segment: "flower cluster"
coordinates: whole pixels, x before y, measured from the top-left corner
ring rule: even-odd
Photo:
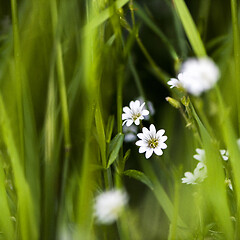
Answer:
[[[196,153],[193,157],[193,158],[199,161],[199,162],[193,172],[194,173],[189,172],[185,172],[184,175],[185,177],[182,178],[182,183],[191,184],[195,184],[203,182],[203,181],[207,176],[207,169],[205,157],[205,150],[198,148],[196,150],[197,155]],[[220,150],[219,151],[220,155],[221,155],[223,160],[226,161],[228,160],[229,156],[228,151],[224,149]]]
[[[123,109],[124,113],[122,115],[123,125],[127,124],[123,128],[125,134],[126,132],[125,141],[129,142],[136,140],[136,135],[140,140],[136,141],[136,145],[140,147],[139,149],[139,153],[145,153],[145,156],[147,159],[151,157],[153,153],[159,156],[163,154],[162,150],[167,148],[165,141],[167,140],[167,136],[164,136],[165,130],[161,129],[157,132],[155,126],[151,123],[149,130],[145,127],[142,128],[142,133],[137,133],[137,127],[133,124],[139,125],[141,120],[148,119],[149,111],[145,109],[145,102],[141,103],[140,100],[136,100],[135,102],[133,101],[130,102],[129,107],[124,107]],[[150,102],[146,102],[152,114],[154,113],[154,108]]]
[[[111,190],[103,193],[96,197],[95,201],[94,210],[95,215],[97,219],[97,222],[103,224],[111,224],[117,220],[126,205],[128,201],[128,197],[126,193],[120,190]]]
[[[182,179],[182,183],[191,184],[195,184],[203,182],[203,181],[207,176],[207,167],[205,163],[205,151],[202,149],[197,148],[196,150],[197,154],[196,154],[192,157],[194,158],[199,161],[199,162],[194,170],[194,172],[193,173],[189,172],[185,172],[184,176]]]
[[[178,78],[171,78],[169,82],[168,80],[168,85],[170,85],[170,88],[176,87],[185,89],[187,92],[195,96],[198,96],[205,91],[206,91],[212,88],[218,80],[220,76],[220,73],[218,68],[216,64],[209,58],[204,57],[206,58],[191,58],[185,61],[182,65],[179,73],[177,77]]]

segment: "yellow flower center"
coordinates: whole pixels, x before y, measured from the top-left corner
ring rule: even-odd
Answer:
[[[137,120],[141,115],[140,113],[136,113],[132,115],[132,117],[133,121]]]
[[[158,139],[153,138],[148,141],[148,146],[151,148],[156,148],[158,145]]]

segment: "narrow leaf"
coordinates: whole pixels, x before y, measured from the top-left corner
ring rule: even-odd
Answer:
[[[109,143],[111,139],[113,129],[114,123],[114,117],[115,116],[111,115],[108,120],[107,128],[106,133],[106,142]]]
[[[174,0],[175,6],[180,18],[187,36],[193,49],[193,50],[198,57],[201,57],[206,56],[206,51],[205,49],[199,33],[193,20],[185,3],[183,0]]]
[[[111,164],[115,161],[118,156],[118,154],[123,143],[124,135],[122,133],[118,133],[120,134],[117,134],[111,142],[109,146],[109,157],[108,161],[107,168],[109,168]]]
[[[137,180],[140,181],[146,185],[152,190],[153,190],[153,185],[149,178],[142,172],[141,172],[137,170],[127,170],[122,173],[127,176],[128,176]]]

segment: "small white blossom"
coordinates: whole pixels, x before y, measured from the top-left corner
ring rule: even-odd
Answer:
[[[171,86],[169,87],[171,88],[175,87],[180,88],[182,86],[180,81],[179,80],[175,78],[172,78],[166,83]]]
[[[194,170],[194,172],[193,173],[189,172],[185,172],[184,175],[186,177],[182,178],[182,183],[191,184],[197,184],[203,182],[204,180],[207,176],[207,168],[205,164],[203,162],[199,162]]]
[[[126,122],[126,126],[128,127],[134,123],[137,125],[141,124],[140,123],[140,120],[144,119],[144,116],[147,116],[149,113],[149,111],[145,109],[144,108],[145,103],[144,103],[140,105],[140,101],[138,100],[134,101],[136,102],[132,101],[131,101],[129,105],[131,107],[124,107],[123,109],[124,113],[122,114],[123,126]]]
[[[205,150],[198,148],[196,150],[197,154],[196,154],[192,157],[199,161],[201,162],[205,161]]]
[[[184,175],[185,177],[182,178],[182,183],[191,184],[197,184],[203,182],[204,180],[207,176],[207,167],[205,163],[205,150],[198,148],[196,150],[197,154],[196,154],[192,157],[197,160],[199,162],[193,172],[194,173],[189,172],[185,172]]]
[[[124,139],[125,142],[132,142],[136,140],[137,138],[137,134],[138,130],[137,126],[133,125],[132,125],[129,127],[128,128],[125,124],[123,127]]]
[[[176,87],[179,88],[181,87],[191,94],[198,96],[203,92],[208,90],[212,88],[218,80],[220,76],[220,73],[218,68],[216,64],[209,58],[190,58],[182,64],[182,66],[177,78],[173,78],[167,83],[172,86],[170,88]]]
[[[182,178],[182,183],[191,184],[196,184],[196,177],[193,173],[189,172],[185,172],[184,175],[185,177]]]
[[[229,154],[227,150],[223,149],[219,151],[221,152],[220,153],[224,161],[227,161],[229,157]]]
[[[150,158],[153,153],[153,152],[157,155],[162,155],[163,153],[162,149],[166,149],[167,147],[168,146],[164,143],[167,139],[167,136],[164,136],[165,131],[166,130],[162,129],[156,132],[156,129],[154,125],[152,123],[150,126],[150,130],[149,130],[145,127],[143,127],[142,131],[144,132],[137,134],[138,138],[142,140],[137,141],[135,145],[140,146],[139,151],[139,153],[144,153],[145,151],[145,156],[147,159]]]
[[[105,192],[96,197],[94,208],[95,215],[98,223],[106,224],[110,224],[117,220],[128,201],[128,197],[126,193],[120,190],[111,190],[106,192]]]

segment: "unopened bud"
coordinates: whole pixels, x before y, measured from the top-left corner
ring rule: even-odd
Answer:
[[[165,98],[167,102],[168,102],[175,108],[179,109],[181,106],[181,105],[177,100],[170,97],[167,97]]]

